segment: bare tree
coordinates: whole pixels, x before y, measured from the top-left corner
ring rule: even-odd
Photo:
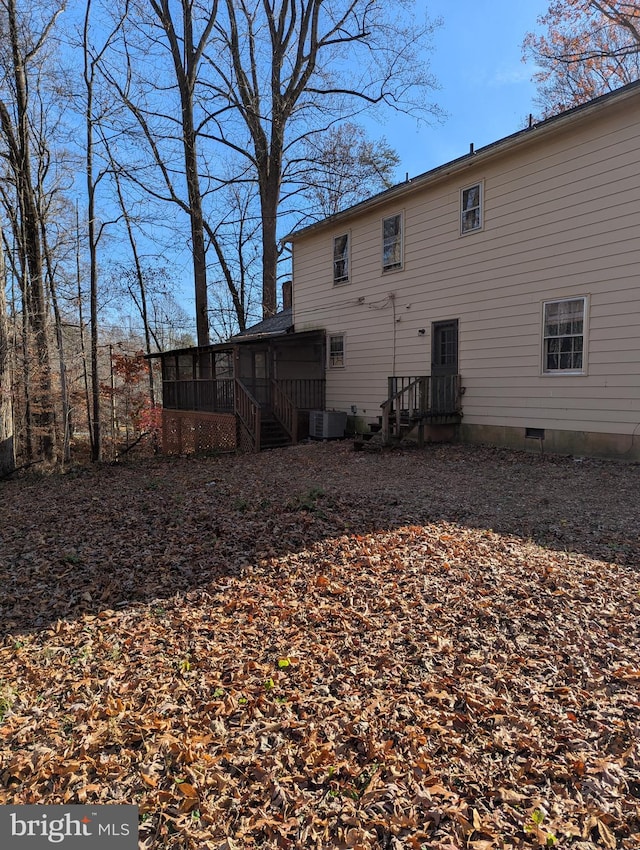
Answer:
[[[204,218],[203,198],[207,190],[202,186],[201,169],[202,160],[198,148],[202,123],[197,116],[196,91],[199,85],[204,52],[212,33],[217,14],[217,0],[205,7],[190,0],[178,0],[178,14],[174,16],[170,0],[150,0],[151,16],[146,8],[138,5],[128,9],[130,22],[135,28],[136,38],[123,40],[121,47],[126,69],[123,80],[118,65],[103,63],[102,72],[134,118],[160,177],[160,186],[150,183],[146,171],[142,178],[134,168],[121,162],[122,169],[128,178],[156,198],[174,203],[189,217],[196,306],[196,323],[199,346],[209,342],[209,320],[207,278],[207,239],[222,260],[226,283],[233,295],[235,286],[229,270],[224,268],[224,257],[218,245],[215,231]],[[158,88],[158,78],[145,82],[143,64],[151,54],[144,49],[140,64],[136,66],[132,56],[134,49],[132,41],[139,50],[142,45],[162,46],[169,54],[171,66],[171,81],[163,90],[178,98],[179,118],[158,104],[149,106],[148,92]],[[174,168],[173,153],[167,154],[166,145],[180,144],[183,168],[179,172]],[[151,74],[158,72],[149,61],[147,68]],[[182,191],[182,180],[186,188],[186,198]],[[157,123],[166,125],[160,129]]]
[[[378,106],[427,115],[436,113],[436,108],[425,101],[425,93],[435,85],[419,52],[427,46],[435,25],[427,21],[422,26],[408,12],[414,4],[400,1],[391,7],[366,0],[224,0],[225,15],[216,22],[215,54],[211,50],[207,57],[214,72],[212,87],[218,107],[211,115],[211,136],[248,160],[257,182],[261,213],[262,271],[262,308],[264,318],[274,314],[277,307],[278,215],[288,158],[296,156],[296,147],[312,134],[365,109]]]
[[[82,39],[83,57],[83,77],[85,89],[85,169],[88,210],[88,240],[90,260],[90,335],[91,357],[92,429],[91,449],[93,461],[101,461],[102,451],[100,404],[98,300],[99,285],[98,246],[107,226],[118,220],[120,214],[115,210],[116,219],[98,222],[96,204],[99,185],[110,172],[110,166],[107,158],[102,167],[97,167],[95,145],[95,138],[110,111],[108,103],[97,104],[96,93],[98,68],[102,58],[122,26],[123,18],[116,18],[110,29],[102,38],[102,44],[98,49],[93,46],[91,28],[92,0],[86,0]]]
[[[524,43],[524,57],[534,59],[540,70],[533,76],[539,87],[539,101],[545,117],[580,104],[640,78],[640,6],[637,1],[629,2],[622,0],[557,0],[551,4],[547,13],[539,18],[538,22],[544,29],[544,33],[528,33]]]
[[[423,117],[433,115],[437,110],[424,99],[433,82],[419,56],[434,27],[427,21],[421,26],[410,14],[412,0],[402,0],[390,11],[366,0],[251,0],[150,0],[149,4],[129,2],[128,28],[117,48],[101,64],[102,72],[132,115],[147,156],[136,162],[131,150],[142,150],[131,126],[122,135],[129,143],[113,150],[124,177],[157,200],[175,203],[188,217],[194,274],[199,345],[209,341],[208,315],[214,312],[223,328],[244,329],[251,309],[253,266],[255,248],[259,245],[262,315],[270,315],[277,309],[278,223],[285,202],[302,187],[298,165],[305,153],[304,142],[363,109],[379,107],[414,111]],[[210,290],[215,290],[213,311],[209,308]]]
[[[6,281],[2,230],[0,228],[0,479],[15,470],[15,452],[13,422],[12,395],[10,364],[9,330],[7,317],[5,293]]]
[[[26,351],[30,354],[33,343],[33,367],[28,371],[31,378],[29,416],[31,420],[35,454],[40,461],[54,462],[56,454],[56,429],[48,333],[48,307],[45,290],[40,219],[33,163],[31,130],[30,69],[44,48],[63,7],[59,5],[51,7],[40,5],[41,22],[36,30],[32,15],[28,21],[21,19],[15,0],[0,0],[0,11],[8,36],[7,49],[3,51],[5,91],[13,100],[0,99],[0,134],[16,200],[13,219],[15,239],[21,256],[22,308],[29,339],[25,339]]]
[[[315,135],[305,140],[303,150],[304,154],[299,163],[289,163],[291,173],[296,165],[298,170],[295,180],[306,203],[304,213],[308,218],[317,219],[330,216],[377,192],[393,186],[395,173],[400,161],[396,151],[388,145],[384,138],[375,141],[368,139],[363,128],[353,122],[346,122],[329,129],[327,133]],[[293,181],[293,176],[289,176],[288,180]]]

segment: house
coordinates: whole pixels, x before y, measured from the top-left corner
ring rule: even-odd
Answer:
[[[293,253],[293,319],[296,335],[317,332],[326,338],[326,408],[348,412],[361,432],[381,421],[386,435],[416,425],[427,440],[454,433],[464,441],[521,448],[536,446],[532,438],[551,451],[640,459],[640,83],[635,83],[507,137],[385,191],[345,211],[289,235]]]
[[[293,295],[281,313],[220,345],[162,353],[165,450],[258,448],[296,440],[308,433],[312,411],[339,411],[349,416],[350,430],[361,433],[381,427],[386,440],[414,428],[419,440],[456,437],[464,441],[521,448],[539,445],[555,452],[640,459],[640,83],[635,83],[500,140],[389,189],[338,214],[288,235],[293,255]]]

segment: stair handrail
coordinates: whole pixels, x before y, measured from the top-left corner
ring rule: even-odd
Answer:
[[[389,441],[390,435],[390,415],[393,409],[396,421],[396,426],[395,431],[397,435],[400,430],[401,410],[403,405],[399,404],[393,406],[393,402],[402,398],[402,396],[420,385],[422,388],[419,394],[420,402],[420,406],[417,411],[419,415],[426,412],[429,398],[428,389],[429,376],[418,376],[409,380],[411,381],[394,392],[392,392],[394,377],[388,379],[388,398],[380,405],[383,411],[382,416],[382,432],[383,440],[385,444]]]
[[[298,416],[298,412],[294,403],[279,385],[275,379],[271,379],[272,395],[272,413],[288,434],[293,445],[297,444]]]
[[[235,379],[236,390],[234,402],[235,413],[241,426],[249,438],[253,451],[260,452],[261,411],[260,404],[250,392],[240,379]]]

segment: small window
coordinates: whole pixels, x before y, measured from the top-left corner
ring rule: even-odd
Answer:
[[[344,335],[333,335],[329,337],[329,368],[343,368],[345,364],[345,358]]]
[[[570,372],[582,372],[584,368],[584,344],[586,299],[582,297],[572,299],[544,302],[543,335],[543,371],[547,373]]]
[[[482,228],[482,185],[480,183],[462,190],[461,195],[461,233],[465,234]]]
[[[398,214],[387,218],[383,220],[383,271],[388,271],[402,268],[403,264],[402,245],[402,215]]]
[[[349,282],[349,234],[344,234],[334,238],[333,269],[333,280],[334,284],[339,284]]]

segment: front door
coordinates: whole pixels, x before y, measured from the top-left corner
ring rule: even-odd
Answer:
[[[458,363],[458,319],[432,323],[432,352],[431,375],[431,413],[444,415],[456,413],[458,405],[458,391],[457,387]]]

